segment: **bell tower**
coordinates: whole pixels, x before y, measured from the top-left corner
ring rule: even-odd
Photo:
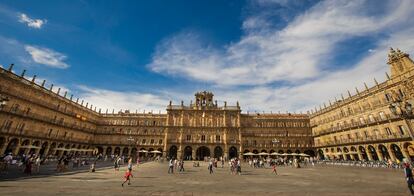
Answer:
[[[414,69],[414,63],[412,59],[411,60],[408,54],[401,51],[399,49],[395,50],[392,48],[390,48],[390,51],[388,55],[388,60],[387,64],[389,64],[391,69],[391,77],[394,77],[405,73],[412,69]]]
[[[202,91],[204,92],[197,92],[195,95],[195,105],[198,107],[210,107],[214,106],[213,100],[213,96],[214,96],[212,92]]]

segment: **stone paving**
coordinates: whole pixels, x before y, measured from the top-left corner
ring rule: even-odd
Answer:
[[[84,172],[70,172],[65,174],[42,176],[35,176],[27,178],[14,178],[0,181],[0,195],[97,195],[101,196],[108,195],[333,195],[337,196],[348,195],[410,195],[404,179],[404,173],[400,170],[376,168],[359,168],[340,166],[319,166],[296,169],[288,167],[282,167],[278,168],[279,175],[272,174],[270,169],[258,169],[250,168],[245,165],[242,166],[243,175],[231,175],[228,167],[215,169],[215,173],[210,175],[204,162],[199,167],[193,168],[191,162],[186,162],[185,172],[172,174],[167,174],[168,167],[167,163],[149,162],[141,165],[134,169],[131,185],[120,186],[126,167],[122,167],[120,172],[107,168],[103,168],[94,173]]]

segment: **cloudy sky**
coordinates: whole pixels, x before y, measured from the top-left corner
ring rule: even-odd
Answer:
[[[347,93],[347,88],[355,95],[355,88],[364,89],[364,81],[371,87],[375,79],[384,82],[385,74],[389,69],[386,63],[389,47],[396,47],[414,56],[414,3],[410,0],[364,0],[352,1],[281,0],[215,1],[94,1],[43,1],[5,0],[0,3],[0,65],[5,67],[14,62],[16,74],[27,68],[27,77],[34,75],[47,80],[47,87],[52,83],[64,89],[99,108],[113,110],[126,109],[143,111],[158,110],[164,111],[170,99],[177,104],[182,100],[188,104],[196,91],[205,90],[212,91],[220,104],[226,101],[232,106],[239,100],[243,111],[305,112]]]

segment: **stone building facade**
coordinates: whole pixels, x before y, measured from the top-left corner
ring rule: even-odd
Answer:
[[[61,155],[69,153],[88,154],[95,153],[140,156],[154,156],[152,152],[161,154],[165,157],[180,157],[186,159],[201,159],[205,157],[241,157],[244,152],[292,152],[314,154],[312,138],[308,115],[296,114],[242,114],[239,103],[230,107],[226,102],[220,107],[215,100],[212,92],[196,92],[194,101],[187,105],[182,104],[174,105],[170,102],[166,107],[167,114],[141,113],[133,113],[126,110],[118,113],[98,110],[90,104],[61,92],[52,85],[46,88],[45,81],[36,82],[36,75],[29,80],[24,76],[25,71],[20,75],[13,74],[11,66],[8,70],[0,68],[0,93],[2,104],[0,110],[0,154],[10,152],[14,154],[33,153],[44,155]],[[2,103],[6,98],[8,103]]]
[[[347,98],[343,97],[326,107],[322,108],[318,111],[314,112],[310,115],[310,121],[315,142],[315,147],[320,158],[334,159],[355,160],[390,160],[394,161],[406,158],[413,158],[414,154],[413,147],[413,114],[412,107],[414,95],[414,64],[407,54],[399,50],[395,50],[391,49],[388,58],[388,62],[391,72],[391,76],[387,75],[387,81],[380,83],[376,82],[375,86],[368,88],[366,84],[363,92],[356,89],[356,95],[351,95],[348,90]]]

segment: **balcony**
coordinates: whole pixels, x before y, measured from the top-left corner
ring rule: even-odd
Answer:
[[[317,142],[315,143],[315,147],[323,147],[336,146],[353,144],[368,143],[373,143],[389,141],[396,140],[409,140],[411,139],[409,135],[408,134],[404,135],[398,134],[395,134],[391,135],[380,135],[364,137],[355,138],[340,140],[335,141]]]

